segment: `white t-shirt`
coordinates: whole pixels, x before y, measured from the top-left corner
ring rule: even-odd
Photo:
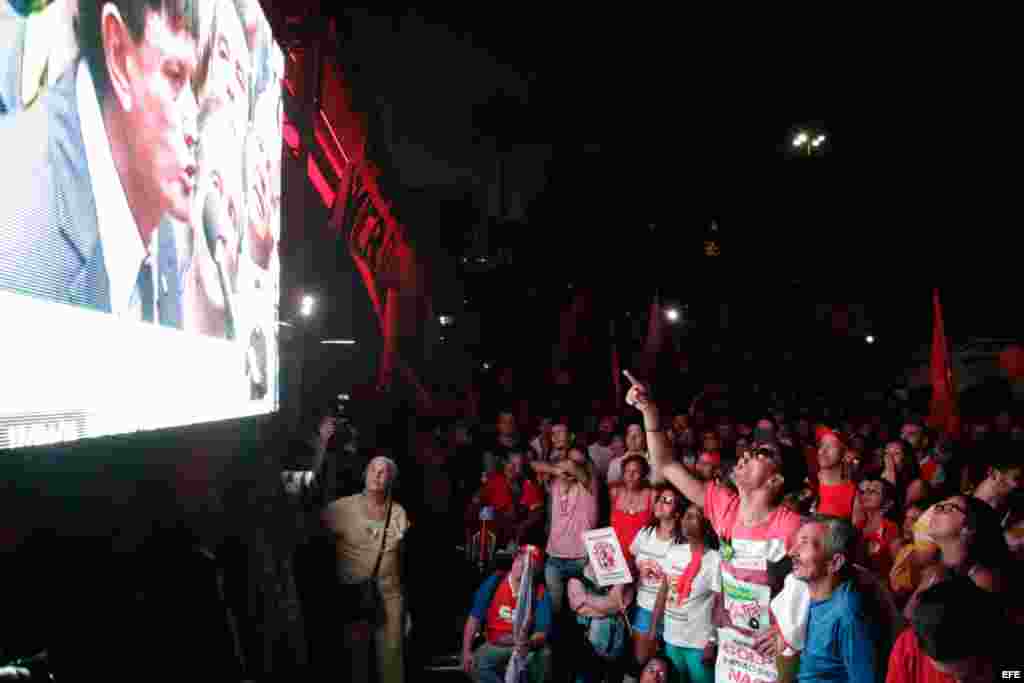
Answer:
[[[653,610],[658,591],[668,567],[668,553],[673,540],[662,540],[657,537],[656,529],[642,529],[635,537],[630,549],[635,559],[637,567],[637,606],[647,610]]]
[[[712,611],[715,594],[721,592],[720,554],[716,551],[705,549],[701,562],[701,567],[693,581],[690,595],[680,603],[676,589],[679,578],[686,570],[692,556],[690,545],[677,545],[670,547],[667,560],[669,587],[664,616],[664,640],[673,646],[702,649],[714,632],[712,620]]]

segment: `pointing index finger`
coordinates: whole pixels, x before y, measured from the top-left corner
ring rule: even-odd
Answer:
[[[640,384],[640,382],[631,374],[629,370],[624,369],[622,372],[625,377],[634,385]]]

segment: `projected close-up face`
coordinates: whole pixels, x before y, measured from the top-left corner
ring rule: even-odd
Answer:
[[[244,195],[242,180],[241,148],[234,138],[225,137],[236,129],[227,120],[204,131],[202,143],[203,149],[210,148],[213,153],[202,155],[203,173],[209,173],[208,193],[215,199],[216,237],[222,244],[222,253],[233,290],[237,277],[239,262],[239,249],[243,219]]]
[[[125,175],[140,185],[140,194],[157,200],[159,213],[165,211],[178,220],[189,221],[197,173],[196,151],[198,110],[191,83],[197,64],[197,42],[182,23],[170,21],[163,13],[151,12],[147,14],[142,40],[134,44],[115,7],[107,5],[104,10],[102,23],[113,91],[130,123],[134,136],[129,142],[132,154],[125,162],[135,169]]]
[[[270,222],[272,217],[270,192],[269,157],[264,139],[257,131],[251,130],[246,142],[247,239],[250,245],[250,255],[253,261],[262,268],[266,268],[269,262],[273,244]]]
[[[202,57],[206,62],[205,79],[200,85],[198,95],[201,109],[226,109],[231,117],[239,123],[247,120],[249,112],[249,71],[250,57],[241,22],[231,3],[221,2],[216,5],[211,34],[205,38]]]
[[[235,5],[242,20],[245,37],[248,47],[251,51],[255,46],[259,28],[260,9],[258,0],[235,0]]]

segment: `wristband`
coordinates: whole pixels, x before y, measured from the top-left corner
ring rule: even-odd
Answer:
[[[648,429],[647,428],[646,433],[650,434],[657,433],[663,433],[664,430],[660,429],[656,429],[652,430]]]

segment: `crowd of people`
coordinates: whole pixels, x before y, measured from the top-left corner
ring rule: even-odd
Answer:
[[[530,681],[599,681],[828,680],[909,682],[989,680],[1008,660],[998,647],[1018,633],[1024,614],[1012,574],[1022,560],[1021,433],[1008,412],[972,422],[957,439],[934,431],[912,416],[869,415],[827,424],[804,411],[766,410],[763,415],[737,416],[707,412],[699,398],[686,408],[654,403],[645,384],[635,383],[622,409],[576,423],[556,415],[536,419],[533,430],[523,430],[512,410],[500,410],[489,429],[456,424],[443,469],[451,493],[448,519],[485,572],[480,584],[459,589],[472,598],[462,634],[461,666],[475,681],[502,681],[511,665]],[[358,463],[366,477],[348,474],[358,492],[329,502],[322,517],[334,540],[339,580],[353,584],[368,579],[378,554],[394,553],[377,579],[383,599],[373,631],[354,631],[351,647],[376,632],[377,674],[382,681],[402,681],[401,644],[405,622],[399,554],[411,524],[404,510],[386,526],[392,541],[378,546],[390,479],[398,472],[395,462],[381,455]],[[584,533],[611,527],[630,571],[628,581],[601,584],[598,568],[604,560],[589,553]],[[448,539],[445,529],[422,530]]]

